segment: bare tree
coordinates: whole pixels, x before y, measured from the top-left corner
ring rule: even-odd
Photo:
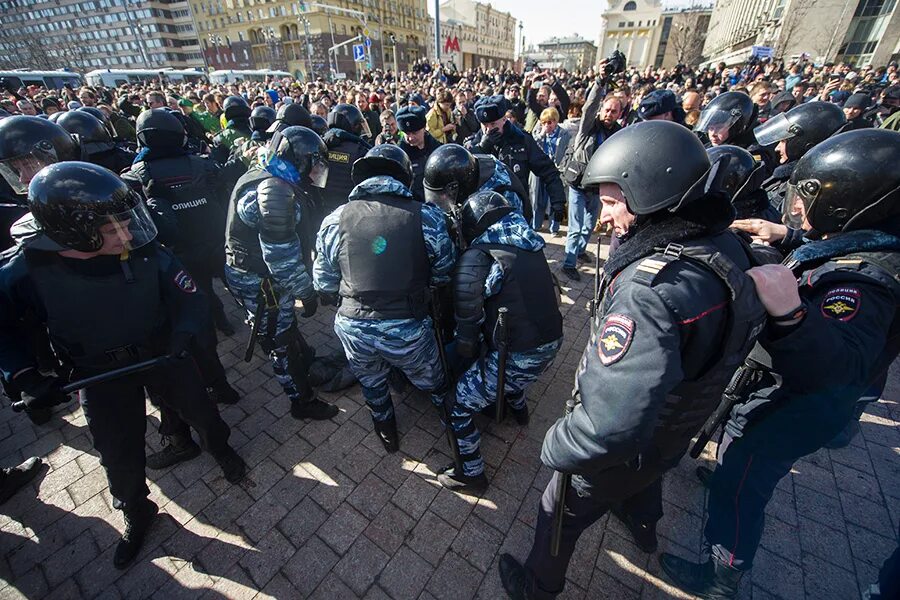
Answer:
[[[683,12],[674,17],[667,44],[673,50],[677,64],[698,64],[701,58],[710,17],[709,13],[691,12]]]
[[[796,36],[800,27],[806,20],[807,15],[817,0],[791,0],[785,8],[781,23],[777,40],[775,44],[775,59],[782,60],[792,41]]]

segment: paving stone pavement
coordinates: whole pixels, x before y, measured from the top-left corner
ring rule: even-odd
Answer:
[[[209,454],[162,472],[148,472],[153,499],[162,511],[141,555],[127,571],[116,571],[110,561],[124,523],[120,512],[112,509],[112,501],[81,410],[73,403],[39,428],[5,406],[0,412],[0,464],[10,466],[31,455],[44,456],[48,469],[0,509],[0,599],[25,598],[228,598],[503,599],[496,570],[500,551],[524,558],[530,546],[539,496],[551,474],[539,461],[540,444],[547,427],[561,415],[588,332],[587,306],[591,291],[591,266],[582,266],[582,282],[562,281],[565,343],[554,365],[527,393],[533,420],[528,428],[479,420],[484,435],[483,452],[492,486],[482,497],[462,496],[440,489],[434,471],[450,461],[444,439],[429,400],[416,392],[395,398],[402,452],[387,456],[375,436],[358,386],[326,397],[342,408],[334,422],[296,422],[268,365],[259,354],[249,364],[242,361],[245,330],[220,342],[219,349],[231,380],[244,396],[238,404],[221,408],[232,430],[232,442],[251,467],[245,484],[229,486]],[[878,567],[895,546],[900,512],[900,373],[895,367],[884,400],[870,406],[861,421],[862,432],[846,450],[822,450],[798,463],[791,476],[782,481],[767,511],[766,529],[754,572],[742,584],[740,599],[851,599],[876,579]],[[582,537],[568,575],[565,599],[684,597],[662,581],[657,560],[634,547],[620,523],[605,517]],[[704,492],[692,474],[697,463],[687,458],[666,476],[660,550],[697,557],[705,508]],[[340,350],[332,328],[333,311],[322,307],[313,319],[301,321],[303,332],[320,353]],[[159,448],[158,415],[148,403],[148,450]],[[563,240],[546,236],[552,269],[561,267]],[[709,446],[700,463],[712,464],[713,448]]]

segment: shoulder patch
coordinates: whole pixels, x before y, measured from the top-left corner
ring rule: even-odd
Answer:
[[[826,317],[846,322],[855,317],[859,309],[861,302],[861,293],[857,288],[841,286],[831,289],[825,296],[821,305],[821,312]]]
[[[630,346],[635,330],[635,323],[631,318],[620,314],[609,314],[599,334],[597,344],[597,352],[602,364],[606,366],[613,364],[622,358]]]
[[[197,292],[198,289],[190,274],[183,270],[181,270],[174,276],[174,282],[179,289],[186,293],[192,294]]]
[[[328,151],[328,160],[331,162],[341,163],[345,164],[349,164],[350,160],[350,155],[349,153],[334,151]]]

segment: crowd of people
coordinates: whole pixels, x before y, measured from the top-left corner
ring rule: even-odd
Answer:
[[[900,346],[900,174],[900,73],[897,68],[754,60],[739,66],[631,68],[617,51],[589,71],[456,69],[421,63],[407,73],[373,70],[358,80],[176,84],[160,79],[116,88],[10,89],[0,101],[0,183],[3,247],[0,270],[0,372],[14,407],[41,425],[75,388],[126,528],[113,559],[119,569],[132,563],[157,513],[145,482],[145,469],[164,469],[210,451],[228,481],[238,484],[247,471],[216,405],[241,402],[216,351],[219,335],[238,335],[213,285],[218,278],[246,314],[248,363],[258,348],[267,356],[295,419],[332,420],[340,410],[317,394],[360,384],[378,438],[389,453],[402,447],[390,390],[411,385],[429,395],[446,434],[452,462],[437,474],[441,486],[477,495],[488,487],[476,414],[529,424],[527,389],[551,366],[562,344],[561,285],[543,253],[548,237],[566,237],[559,277],[580,281],[586,261],[598,261],[589,340],[566,413],[547,433],[540,459],[555,471],[539,505],[534,544],[524,565],[504,554],[498,566],[510,598],[555,598],[564,589],[567,566],[580,534],[609,510],[624,524],[641,550],[656,552],[664,473],[721,426],[716,469],[697,469],[710,497],[703,564],[662,553],[661,568],[677,587],[706,598],[734,598],[762,537],[765,505],[795,461],[821,448],[847,446],[866,403],[878,399]],[[334,329],[345,352],[323,357],[305,341],[302,322],[322,305],[336,306]],[[37,473],[37,457],[1,472],[0,502]],[[145,393],[159,409],[163,450],[145,456]],[[610,234],[609,259],[602,265],[587,247],[603,229]],[[897,552],[882,569],[881,598],[897,587]],[[828,363],[830,370],[811,382],[810,367]]]

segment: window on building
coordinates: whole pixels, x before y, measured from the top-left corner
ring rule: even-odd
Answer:
[[[875,49],[882,38],[895,4],[895,0],[860,0],[838,53],[838,59],[859,66],[870,64]]]
[[[618,23],[618,27],[621,28],[625,27],[625,24],[627,24],[623,21],[619,22]]]
[[[627,25],[629,28],[634,27],[634,23],[633,21],[629,21],[627,24]]]
[[[623,10],[624,11],[634,11],[637,9],[637,5],[635,1],[631,0],[624,5]]]

